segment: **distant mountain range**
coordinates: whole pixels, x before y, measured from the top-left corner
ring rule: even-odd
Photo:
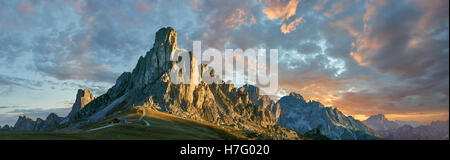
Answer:
[[[376,133],[363,123],[350,116],[345,116],[339,109],[323,106],[320,102],[312,101],[306,101],[299,93],[291,93],[278,101],[274,101],[268,96],[261,95],[258,87],[247,85],[237,88],[233,84],[219,83],[207,84],[203,82],[200,76],[212,70],[205,64],[197,66],[196,58],[190,52],[191,64],[190,82],[199,80],[200,84],[172,84],[169,74],[172,68],[180,68],[179,63],[170,61],[171,51],[179,49],[177,43],[177,32],[171,27],[159,29],[156,35],[153,47],[145,56],[141,56],[132,72],[125,72],[118,77],[114,86],[101,96],[95,97],[88,89],[78,90],[75,102],[70,113],[65,117],[59,117],[54,114],[49,115],[45,120],[39,119],[35,121],[28,117],[24,116],[19,117],[14,127],[2,127],[6,130],[25,131],[66,131],[81,130],[102,124],[109,123],[134,123],[135,121],[125,120],[119,116],[126,112],[143,112],[135,108],[138,106],[160,112],[167,113],[177,117],[194,120],[199,123],[205,122],[212,125],[244,133],[246,137],[265,139],[308,139],[305,135],[322,139],[345,140],[379,139]],[[104,127],[115,127],[111,124]],[[447,122],[447,138],[448,136],[448,120]],[[138,115],[138,113],[129,113],[133,115]],[[141,125],[141,121],[137,120]],[[410,126],[406,124],[402,126]]]
[[[267,96],[259,96],[259,90],[256,86],[246,85],[244,87],[248,91],[250,99],[256,104],[261,105],[265,108],[270,110],[278,119],[277,122],[280,126],[297,131],[302,134],[317,130],[321,134],[333,140],[350,140],[373,139],[380,139],[372,131],[361,122],[350,116],[346,116],[336,108],[326,107],[319,102],[315,101],[311,101],[307,102],[299,93],[291,93],[288,95],[283,97],[276,103]]]
[[[379,115],[374,115],[370,117],[366,120],[362,122],[374,130],[377,134],[386,139],[397,140],[448,140],[449,130],[449,121],[437,121],[433,122],[429,125],[421,124],[417,122],[413,122],[389,121],[383,114],[377,114]]]

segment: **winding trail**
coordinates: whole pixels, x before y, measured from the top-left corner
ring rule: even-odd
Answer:
[[[144,120],[143,120],[146,124],[146,126],[150,126],[150,123],[148,121]]]
[[[144,106],[140,106],[143,108],[143,115],[140,115],[142,116],[138,119],[144,121],[146,124],[146,126],[150,126],[150,123],[147,121],[142,119],[144,118],[146,114],[146,110]]]
[[[113,123],[114,124],[111,124],[104,126],[92,129],[88,130],[90,133],[90,131],[94,131],[101,130],[102,129],[111,127],[117,125]]]
[[[115,123],[114,123],[100,127],[88,130],[89,132],[94,131],[95,131],[107,128],[112,127],[118,124]],[[144,118],[146,114],[146,110],[145,107],[141,106],[143,109],[143,115],[140,116],[139,120],[144,121],[146,125],[146,126],[150,126],[150,123],[146,120],[142,119]]]

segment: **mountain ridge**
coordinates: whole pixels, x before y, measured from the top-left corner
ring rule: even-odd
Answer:
[[[19,131],[48,131],[53,129],[56,128],[63,119],[63,117],[60,117],[54,113],[50,113],[45,120],[38,118],[34,120],[30,117],[25,115],[19,116],[19,117],[15,124],[12,128],[12,130]]]
[[[378,134],[382,137],[387,139],[398,140],[439,140],[448,139],[449,131],[449,121],[435,121],[428,125],[423,124],[416,126],[412,126],[406,123],[399,123],[399,121],[394,122],[389,120],[382,114],[375,115],[371,116],[366,120],[362,122],[374,130]],[[385,118],[378,118],[383,117]]]
[[[182,117],[193,119],[201,122],[204,121],[219,126],[254,132],[274,139],[300,139],[303,134],[319,135],[316,137],[324,137],[320,134],[332,139],[377,139],[374,133],[359,121],[350,116],[346,116],[335,108],[324,107],[320,102],[312,101],[307,102],[300,94],[292,92],[276,102],[266,95],[260,95],[260,88],[248,84],[238,88],[222,81],[210,84],[203,82],[200,75],[212,74],[213,70],[204,64],[198,64],[196,58],[193,53],[189,51],[190,69],[189,83],[174,84],[169,72],[173,69],[178,70],[184,63],[170,60],[174,50],[179,50],[177,43],[177,32],[171,27],[162,28],[156,32],[153,47],[145,55],[141,56],[132,72],[124,72],[116,79],[116,83],[104,94],[97,97],[93,96],[88,89],[78,90],[75,102],[70,113],[62,120],[57,122],[60,124],[56,130],[77,130],[81,128],[99,123],[116,116],[122,112],[136,106],[140,106]],[[25,117],[19,117],[20,121],[19,126],[36,126],[36,122]],[[38,119],[39,123],[43,120]]]
[[[282,111],[278,122],[280,125],[289,129],[295,130],[302,134],[304,134],[312,130],[318,130],[322,134],[334,140],[347,140],[370,139],[379,139],[377,135],[369,128],[359,121],[350,116],[346,116],[336,108],[326,107],[319,102],[310,100],[308,103],[299,93],[291,92],[288,96],[284,96],[276,103],[281,105],[281,111]]]
[[[197,65],[196,59],[191,51],[190,53],[191,75],[189,84],[173,84],[169,73],[172,68],[180,68],[180,62],[170,61],[170,57],[174,50],[178,50],[177,39],[177,33],[172,27],[159,29],[155,37],[155,42],[152,49],[139,58],[138,62],[132,72],[125,72],[116,80],[116,84],[108,90],[106,94],[100,96],[89,103],[85,107],[75,114],[69,122],[81,126],[91,123],[95,123],[113,115],[115,111],[123,110],[131,107],[135,105],[140,105],[183,117],[190,118],[201,121],[207,121],[220,126],[230,126],[239,129],[245,129],[257,131],[265,134],[269,134],[276,139],[293,139],[298,138],[297,133],[277,126],[274,116],[271,111],[254,104],[249,100],[247,91],[237,89],[233,84],[218,83],[208,84],[201,81],[200,73],[207,71],[202,64],[201,67]]]

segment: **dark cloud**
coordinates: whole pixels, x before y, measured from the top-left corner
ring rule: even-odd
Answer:
[[[24,47],[23,43],[20,38],[22,37],[20,36],[22,35],[13,33],[1,32],[0,35],[0,44],[0,60],[5,62],[6,63],[1,63],[0,65],[11,65],[14,61],[15,63],[16,58],[22,56],[24,52],[24,51],[28,48]]]
[[[58,115],[59,116],[63,117],[67,115],[70,112],[71,108],[55,108],[49,109],[37,108],[33,108],[31,109],[15,109],[5,113],[14,114],[25,115],[36,118],[40,118],[45,119],[50,113],[54,113]]]
[[[40,87],[42,86],[42,82],[41,81],[37,81],[20,78],[14,77],[9,76],[0,74],[0,86],[5,87],[12,86],[25,87],[25,88],[34,90],[38,87]]]
[[[12,106],[0,106],[0,109],[9,108]]]

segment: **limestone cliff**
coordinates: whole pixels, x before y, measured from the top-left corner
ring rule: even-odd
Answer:
[[[72,106],[71,112],[67,115],[61,123],[65,123],[72,119],[74,115],[84,108],[84,106],[96,98],[94,96],[88,89],[79,89],[76,95],[76,98],[74,103]]]
[[[282,128],[277,125],[277,114],[263,106],[254,104],[249,98],[248,92],[244,89],[238,89],[231,84],[219,83],[220,84],[191,83],[195,81],[201,81],[200,74],[203,67],[199,67],[193,53],[189,52],[191,65],[190,76],[190,83],[173,84],[169,73],[172,68],[182,68],[180,62],[170,61],[173,51],[179,49],[177,43],[177,33],[172,27],[166,27],[159,30],[156,34],[155,41],[151,50],[147,52],[145,56],[139,58],[137,65],[132,72],[125,72],[116,80],[116,84],[105,94],[97,98],[88,104],[78,112],[73,115],[71,122],[82,124],[95,123],[115,114],[115,112],[137,105],[141,105],[183,117],[187,117],[202,121],[206,121],[218,125],[253,131],[275,139],[295,139],[299,137],[296,132]]]

